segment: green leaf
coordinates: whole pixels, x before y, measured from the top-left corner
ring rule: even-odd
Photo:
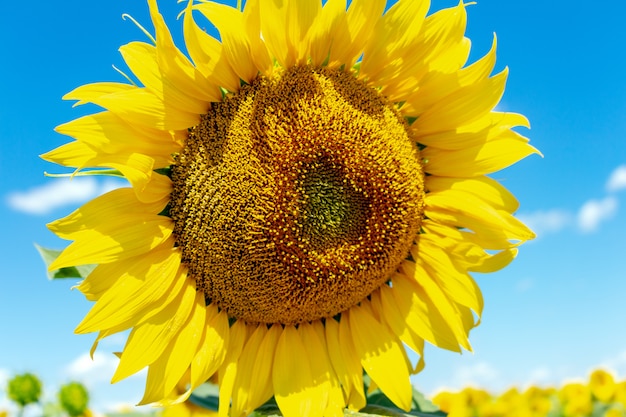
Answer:
[[[46,272],[50,280],[65,278],[83,279],[94,269],[96,265],[82,265],[80,266],[66,267]],[[59,256],[62,251],[60,250],[45,248],[35,244],[35,246],[47,267]]]
[[[43,404],[42,411],[42,417],[60,417],[64,415],[63,413],[63,409],[61,408],[59,404],[54,403],[50,402],[47,402]]]
[[[344,417],[409,417],[413,416],[424,417],[433,417],[446,416],[446,413],[439,412],[434,414],[432,413],[413,411],[407,413],[394,407],[392,408],[376,405],[369,405],[357,412],[349,410],[344,410]],[[282,417],[282,414],[276,405],[265,404],[253,412],[249,417]]]
[[[446,416],[447,414],[443,412],[420,392],[413,387],[413,398],[414,410],[427,413],[432,413],[428,415]]]
[[[394,406],[388,407],[380,405],[368,404],[366,407],[358,412],[351,412],[348,410],[343,414],[346,416],[370,416],[401,417],[418,416],[423,417],[433,417],[446,416],[448,415],[440,411],[433,413],[414,410],[407,412],[401,410]]]
[[[414,388],[412,390],[412,396],[411,413],[407,414],[403,411],[397,408],[393,402],[378,388],[367,394],[367,405],[377,406],[389,411],[397,410],[400,414],[382,414],[391,416],[400,415],[417,415],[440,416],[446,416],[447,414],[443,412],[420,392]],[[364,375],[365,390],[368,392],[370,383],[370,376]]]
[[[256,409],[253,413],[252,413],[247,417],[282,417],[282,414],[276,404],[267,404],[267,403]]]
[[[188,401],[200,407],[214,411],[218,411],[219,403],[219,387],[216,385],[210,383],[206,383],[201,385],[192,392]]]

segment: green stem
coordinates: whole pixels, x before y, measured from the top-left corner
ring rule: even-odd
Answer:
[[[237,9],[240,11],[242,11],[242,0],[237,0]]]

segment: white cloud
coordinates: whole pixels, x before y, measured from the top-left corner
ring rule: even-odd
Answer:
[[[7,205],[14,210],[28,214],[40,215],[48,213],[57,208],[68,205],[77,205],[113,189],[118,188],[124,185],[123,181],[109,179],[101,182],[92,177],[76,177],[72,179],[66,178],[51,179],[43,186],[35,187],[25,191],[12,192],[6,198]]]
[[[89,353],[84,353],[77,358],[66,367],[65,372],[69,377],[80,381],[90,387],[101,382],[108,382],[113,375],[120,360],[115,355],[96,352],[92,360]]]
[[[529,381],[528,385],[532,385],[543,384],[547,383],[552,382],[553,378],[553,372],[549,368],[543,367],[532,369],[529,375]]]
[[[606,188],[608,192],[615,192],[626,188],[626,165],[621,165],[615,169],[610,176],[608,182],[607,180]]]
[[[93,360],[87,351],[81,355],[65,367],[64,373],[70,378],[81,382],[91,388],[98,384],[105,383],[109,385],[119,363],[119,359],[113,353],[109,352],[104,353],[100,352],[94,352]],[[144,369],[130,376],[127,380],[136,378],[145,380],[147,373],[147,368]]]
[[[614,216],[618,207],[618,202],[616,198],[610,196],[600,200],[589,200],[579,209],[577,221],[580,230],[586,233],[596,231],[600,224]]]
[[[535,232],[538,237],[544,236],[545,234],[558,232],[570,225],[573,221],[574,216],[569,212],[559,209],[551,209],[553,210],[539,211],[518,215],[517,217]]]
[[[452,379],[458,383],[460,387],[471,386],[489,387],[491,388],[498,385],[500,377],[500,372],[487,362],[480,362],[469,366],[463,366],[457,369]]]
[[[593,369],[599,368],[611,370],[621,375],[626,375],[626,350],[621,352],[615,356],[609,358],[600,363],[600,365]]]
[[[500,392],[505,385],[505,382],[500,372],[487,362],[482,361],[470,364],[455,367],[451,375],[443,381],[440,381],[434,390],[425,393],[431,398],[440,392],[445,391],[453,392],[462,390],[467,387],[478,387],[493,392]]]

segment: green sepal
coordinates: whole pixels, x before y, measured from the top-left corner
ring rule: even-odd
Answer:
[[[171,178],[171,170],[172,172],[171,166],[166,166],[168,167],[158,168],[153,171],[159,174],[164,175],[170,178]]]
[[[48,279],[52,280],[57,279],[70,278],[77,279],[84,279],[92,272],[96,265],[83,265],[79,266],[65,267],[51,271],[47,271]],[[45,248],[35,244],[35,246],[46,266],[47,267],[61,254],[62,250],[60,250]]]
[[[409,125],[409,126],[413,124],[418,118],[417,116],[405,116],[405,119]]]
[[[124,178],[124,176],[119,170],[113,169],[97,169],[93,170],[76,171],[72,173],[52,173],[44,172],[44,176],[48,177],[59,178],[69,177],[92,176],[109,176],[120,177]]]

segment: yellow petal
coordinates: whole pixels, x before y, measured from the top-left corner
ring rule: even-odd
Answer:
[[[395,60],[400,56],[408,53],[407,48],[419,36],[430,2],[426,0],[400,0],[389,9],[377,23],[373,30],[373,34],[368,44],[365,48],[360,72],[366,77],[376,78],[382,70],[386,68],[389,63],[403,62],[403,60]]]
[[[96,303],[75,330],[78,333],[85,333],[118,326],[124,323],[134,324],[145,315],[146,310],[158,311],[161,303],[175,285],[176,274],[181,262],[180,253],[177,248],[164,246],[144,255],[140,261],[131,265],[126,262],[118,262],[128,268],[109,290]]]
[[[382,14],[386,5],[385,0],[353,0],[351,3],[346,15],[345,23],[341,22],[338,26],[330,53],[329,62],[344,65],[348,68],[352,67],[358,58],[362,53],[365,46],[372,35],[372,29]]]
[[[221,100],[221,93],[218,86],[214,84],[212,79],[204,76],[190,63],[188,59],[175,45],[169,30],[162,16],[159,12],[156,0],[148,0],[151,18],[156,32],[156,57],[162,85],[161,89],[162,97],[169,102],[171,95],[177,95],[181,93],[197,100],[189,100],[189,106],[180,108],[193,113],[197,112],[203,114],[208,108],[208,102]]]
[[[494,34],[491,48],[487,54],[486,54],[480,59],[464,68],[459,71],[459,85],[463,86],[468,85],[488,77],[492,72],[495,66],[496,59],[497,39],[495,34]]]
[[[425,232],[422,236],[432,234],[439,243],[439,245],[447,251],[455,265],[459,268],[475,272],[494,272],[504,267],[515,258],[518,252],[516,248],[510,248],[494,254],[487,253],[481,245],[476,243],[476,235],[466,231],[462,231],[457,228],[439,224],[427,220],[422,223],[422,227]]]
[[[231,413],[233,417],[242,416],[247,416],[271,397],[273,393],[271,379],[272,365],[277,345],[282,329],[280,324],[273,324],[269,329],[262,323],[253,334],[244,348],[239,359],[234,387]]]
[[[181,150],[180,144],[176,143],[170,133],[152,129],[138,129],[127,123],[110,112],[102,112],[84,116],[59,126],[54,130],[59,133],[70,136],[95,149],[101,154],[136,153],[141,153],[153,158],[158,166],[168,166],[172,161],[171,154]],[[127,140],[132,137],[132,141]]]
[[[528,121],[523,115],[512,113],[506,113],[492,112],[473,123],[442,132],[430,133],[425,134],[412,128],[411,129],[418,142],[427,146],[439,149],[450,150],[457,150],[464,149],[481,145],[502,135],[511,137],[515,137],[524,142],[528,142],[528,140],[519,134],[514,132],[505,132],[511,128],[517,126],[529,127]]]
[[[457,308],[457,304],[449,299],[438,283],[422,266],[411,261],[406,261],[401,265],[401,269],[407,276],[415,279],[423,289],[424,298],[429,300],[454,335],[457,344],[466,349],[471,351],[471,347],[468,340],[468,336],[461,316]],[[417,254],[415,246],[412,253],[415,258]],[[436,315],[436,313],[431,312],[430,314]]]
[[[455,177],[480,176],[498,171],[511,165],[532,154],[540,154],[535,148],[525,142],[513,137],[490,141],[480,145],[452,151],[442,150],[428,147],[422,151],[422,155],[426,160],[425,171],[433,175]]]
[[[427,17],[423,27],[423,33],[425,46],[424,61],[428,63],[428,70],[434,72],[452,72],[456,71],[462,67],[466,61],[469,53],[468,45],[464,37],[467,22],[466,5],[460,0],[457,6],[440,10]]]
[[[185,323],[189,320],[197,293],[194,282],[184,276],[180,276],[175,279],[188,279],[187,285],[171,303],[158,313],[138,326],[134,327],[129,336],[121,357],[120,363],[112,379],[112,384],[133,374],[156,361],[163,353],[171,341],[179,335]]]
[[[422,113],[412,126],[423,133],[442,131],[455,128],[470,123],[493,110],[499,101],[504,91],[508,70],[507,69],[494,76],[460,88],[443,99],[436,102]]]
[[[439,311],[436,306],[426,293],[423,287],[412,277],[405,276],[401,274],[398,274],[392,279],[393,289],[382,292],[384,305],[396,304],[398,309],[406,324],[412,331],[420,337],[428,341],[434,345],[451,351],[460,352],[459,345],[454,332],[444,317]]]
[[[264,74],[270,74],[274,66],[274,61],[267,48],[261,32],[261,21],[259,0],[247,0],[245,6],[243,15],[244,23],[248,37],[251,55],[253,63],[260,72]]]
[[[317,18],[313,22],[308,34],[309,51],[312,64],[315,66],[320,66],[328,60],[331,48],[336,40],[336,33],[342,25],[346,25],[346,0],[327,0]]]
[[[356,351],[361,360],[361,364],[367,373],[389,399],[400,408],[406,411],[411,410],[412,396],[412,390],[402,345],[392,333],[365,310],[358,306],[354,306],[347,313]]]
[[[440,193],[427,193],[425,215],[434,221],[456,227],[463,227],[478,233],[482,232],[501,235],[505,239],[509,240],[526,241],[534,238],[535,234],[521,222],[506,211],[496,209],[487,203],[467,193],[463,193],[462,199],[458,197],[457,193],[450,190]]]
[[[206,325],[198,351],[191,364],[191,389],[194,389],[206,381],[217,371],[224,361],[228,347],[230,333],[227,313],[223,311],[217,313],[217,307],[210,305],[206,307],[207,312]]]
[[[162,130],[178,130],[187,129],[198,124],[200,120],[200,113],[195,113],[184,110],[171,105],[161,97],[155,95],[143,88],[135,88],[92,98],[91,102],[104,108],[130,123],[139,124],[151,128]]]
[[[133,263],[126,264],[125,262],[98,265],[86,278],[73,288],[77,288],[85,297],[88,301],[96,301],[104,295],[116,282],[120,277],[124,275],[123,273],[127,267]],[[120,264],[122,265],[120,269]]]
[[[91,349],[90,350],[90,356],[92,360],[93,360],[95,352],[100,341],[104,338],[123,331],[127,330],[127,328],[122,326],[116,328],[103,330],[99,332],[97,337],[92,345]]]
[[[406,101],[403,107],[403,111],[413,115],[419,115],[434,104],[440,101],[460,88],[471,85],[489,77],[495,65],[496,59],[496,42],[495,35],[491,50],[483,57],[474,63],[466,67],[454,72],[443,72],[435,71],[427,76],[420,82],[418,92],[407,96]]]
[[[124,92],[137,89],[137,87],[128,84],[109,82],[99,82],[95,83],[87,84],[80,86],[63,96],[63,100],[78,100],[74,105],[75,106],[91,103],[95,103],[95,100],[105,95],[108,95],[114,93]]]
[[[162,73],[157,56],[158,52],[157,47],[143,42],[132,42],[121,47],[119,50],[126,64],[144,86],[151,92],[159,97],[167,97],[168,103],[182,110],[201,114],[207,111],[207,100],[201,100],[187,94],[182,91],[169,79]],[[215,100],[219,99],[219,90],[211,97]]]
[[[497,271],[503,268],[509,264],[516,257],[519,251],[516,248],[504,250],[493,255],[489,255],[482,258],[480,263],[475,263],[474,265],[468,266],[468,270],[474,272],[488,273]]]
[[[296,64],[305,64],[308,57],[308,45],[304,44],[305,38],[314,20],[321,10],[321,2],[317,0],[301,0],[297,2],[277,0],[259,0],[261,19],[261,31],[269,51],[283,68],[288,68]]]
[[[424,343],[424,339],[421,337],[409,326],[399,310],[390,287],[386,285],[382,285],[377,292],[372,294],[372,299],[376,298],[378,301],[372,305],[379,305],[380,316],[389,327],[404,343],[421,356],[423,356]]]
[[[344,415],[344,411],[346,404],[338,377],[333,368],[326,342],[325,326],[320,320],[310,323],[311,330],[315,333],[315,336],[302,333],[303,343],[307,346],[315,346],[314,351],[320,352],[321,359],[312,358],[312,366],[313,370],[318,369],[323,369],[323,379],[328,378],[328,403],[324,415],[327,416],[335,416],[339,417]],[[318,365],[313,361],[320,361]],[[318,341],[311,340],[313,338]]]
[[[108,230],[105,235],[98,230],[88,230],[79,232],[74,236],[76,240],[66,248],[56,260],[49,265],[50,270],[59,269],[65,267],[81,265],[107,263],[129,258],[146,253],[165,242],[171,236],[173,229],[171,218],[156,216],[135,217],[136,224],[131,224],[111,235]],[[129,216],[129,220],[134,219]]]
[[[235,380],[237,372],[239,358],[243,349],[244,345],[248,339],[247,333],[248,333],[247,325],[242,320],[237,320],[230,329],[228,348],[226,352],[226,356],[219,370],[219,409],[218,411],[219,417],[227,417],[229,414],[231,399],[234,388]]]
[[[195,22],[192,15],[193,7],[193,0],[190,0],[186,8],[183,21],[185,42],[190,56],[198,69],[205,77],[210,77],[215,80],[215,84],[225,88],[230,91],[237,91],[240,87],[239,82],[239,78],[235,73],[226,58],[221,42],[209,35],[198,26]]]
[[[412,252],[419,256],[416,260],[429,274],[445,292],[449,298],[460,304],[470,308],[480,317],[484,305],[482,295],[480,289],[471,277],[464,271],[458,270],[450,258],[449,251],[441,247],[438,239],[432,235],[426,234],[421,234],[418,247]]]
[[[306,323],[300,324],[298,329],[303,343],[307,350],[311,366],[313,384],[317,390],[315,394],[319,402],[318,404],[324,415],[343,415],[343,410],[345,406],[343,395],[329,357],[326,345],[323,326],[319,320],[312,323]]]
[[[437,176],[430,176],[426,178],[426,186],[429,192],[441,193],[445,192],[452,193],[459,191],[456,197],[461,198],[462,193],[469,193],[489,204],[496,209],[505,210],[511,213],[515,212],[518,208],[519,204],[516,198],[498,182],[488,177],[483,176],[468,178],[441,177]]]
[[[213,2],[204,2],[194,6],[193,9],[201,12],[218,30],[222,39],[223,51],[229,63],[237,75],[243,80],[249,83],[257,75],[259,70],[253,61],[246,29],[242,13],[233,7]]]
[[[163,175],[153,172],[150,176],[146,184],[141,189],[137,186],[133,186],[137,199],[143,203],[150,204],[150,203],[159,204],[163,204],[163,202],[168,202],[171,197],[171,194],[173,190],[173,185],[171,180],[167,175]]]
[[[203,291],[196,291],[191,312],[188,319],[182,326],[160,357],[149,366],[144,396],[139,404],[147,404],[159,401],[167,397],[170,392],[174,390],[176,386],[188,369],[192,360],[196,354],[197,350],[205,324],[206,311],[205,298]],[[174,397],[173,401],[180,401],[186,398],[192,391],[188,390],[183,396]],[[170,401],[164,400],[159,403],[165,406],[169,405]]]
[[[268,51],[277,61],[282,67],[287,68],[291,67],[295,62],[296,56],[288,40],[287,21],[292,16],[288,16],[289,4],[296,2],[290,2],[271,0],[259,0],[260,16],[260,28],[266,43]]]
[[[90,201],[64,218],[59,219],[48,224],[48,228],[59,236],[65,239],[71,239],[78,233],[91,230],[102,224],[105,219],[107,222],[124,220],[125,215],[138,217],[152,214],[156,214],[162,210],[164,206],[160,203],[146,204],[137,200],[131,188],[120,188],[111,191]],[[114,228],[118,227],[117,223]]]
[[[466,22],[465,5],[460,1],[458,6],[438,11],[427,17],[421,27],[420,36],[406,38],[408,43],[405,48],[400,49],[393,57],[385,60],[388,64],[380,70],[376,77],[377,84],[384,86],[382,91],[394,101],[405,101],[406,109],[411,109],[413,103],[425,101],[432,103],[427,96],[419,92],[424,79],[432,77],[436,74],[453,74],[463,66],[469,55],[469,43],[464,37]]]
[[[64,166],[81,169],[89,165],[92,161],[96,160],[99,154],[97,150],[92,147],[80,142],[71,142],[58,147],[53,150],[39,156],[44,160]]]
[[[322,417],[326,408],[327,394],[319,387],[319,381],[314,380],[307,349],[302,340],[299,330],[290,324],[284,328],[276,347],[275,357],[272,371],[275,396],[276,401],[281,411],[285,417],[317,416]]]
[[[356,411],[366,406],[366,399],[364,391],[363,376],[363,369],[360,358],[357,353],[353,340],[353,336],[347,316],[341,319],[339,323],[339,348],[347,369],[348,375],[351,379],[349,395],[347,397],[348,408]]]
[[[133,187],[134,190],[140,192],[145,189],[152,176],[154,165],[154,160],[150,157],[137,153],[133,153],[126,155],[121,154],[103,158],[99,156],[88,162],[89,166],[109,167],[120,171]]]
[[[123,224],[141,217],[147,218],[160,212],[164,206],[162,201],[145,204],[138,200],[131,188],[117,188],[90,201],[67,216],[48,224],[48,228],[63,239],[73,239],[77,234],[95,229],[105,223],[112,225],[111,229],[117,229]]]
[[[80,142],[72,142],[59,147],[41,156],[45,160],[65,166],[73,167],[77,168],[77,171],[86,167],[103,167],[115,169],[121,172],[123,176],[127,179],[136,190],[141,191],[145,188],[151,177],[153,172],[155,161],[152,157],[127,149],[116,154],[101,153],[96,149],[90,146]]]
[[[339,323],[333,319],[327,319],[324,326],[325,332],[325,338],[330,361],[334,371],[341,384],[345,400],[349,397],[352,385],[352,377],[349,368],[360,368],[360,364],[356,358],[349,358],[348,360],[352,359],[356,364],[350,367],[343,358],[339,336]]]

